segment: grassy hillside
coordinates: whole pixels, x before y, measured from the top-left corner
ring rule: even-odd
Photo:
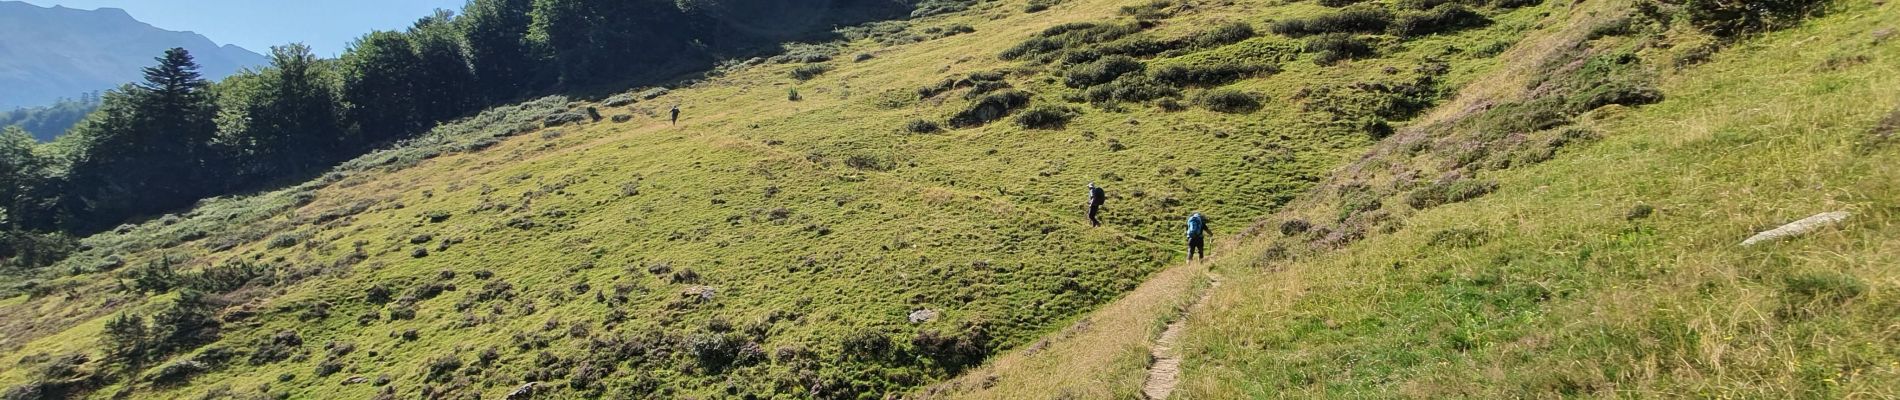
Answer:
[[[1896,347],[1892,315],[1895,308],[1894,235],[1895,152],[1888,138],[1896,104],[1892,24],[1899,9],[1890,4],[1849,1],[1800,26],[1745,41],[1700,64],[1670,69],[1688,35],[1675,28],[1658,36],[1588,38],[1583,47],[1597,51],[1627,49],[1660,72],[1657,86],[1668,99],[1651,106],[1595,110],[1567,128],[1590,132],[1601,142],[1568,148],[1544,164],[1462,169],[1470,178],[1495,183],[1496,192],[1472,201],[1422,209],[1370,238],[1338,250],[1311,250],[1312,237],[1292,231],[1267,233],[1259,259],[1228,262],[1215,269],[1230,280],[1190,322],[1182,398],[1306,397],[1882,397],[1894,395]],[[1752,234],[1825,211],[1853,212],[1845,224],[1801,238],[1751,247],[1737,245]],[[1344,200],[1307,202],[1266,221],[1270,224],[1334,214]],[[1434,149],[1414,154],[1374,151],[1371,165],[1435,165]],[[1389,209],[1409,209],[1414,191],[1371,197]],[[1507,90],[1472,93],[1500,103],[1537,94]],[[1427,142],[1467,141],[1468,137],[1424,127]],[[1598,5],[1578,12],[1620,18],[1618,5]],[[1454,111],[1434,116],[1441,122],[1475,117]],[[1385,184],[1370,173],[1345,178]]]
[[[1188,313],[1183,398],[1314,396],[1758,395],[1879,393],[1891,371],[1881,250],[1891,211],[1878,203],[1893,181],[1885,133],[1867,133],[1892,107],[1892,44],[1871,38],[1894,6],[1847,2],[1823,19],[1721,49],[1708,34],[1638,15],[1627,2],[1494,2],[1467,8],[1417,3],[1042,1],[984,3],[966,11],[846,30],[851,42],[793,47],[787,57],[730,63],[713,76],[653,97],[632,94],[593,101],[550,98],[488,111],[401,146],[359,158],[312,182],[270,193],[205,201],[192,211],[96,236],[54,276],[18,283],[0,303],[0,381],[11,393],[165,398],[260,394],[284,397],[501,397],[531,382],[538,397],[881,398],[893,393],[982,397],[1128,398],[1140,393],[1154,337],[1204,292],[1212,296]],[[1733,247],[1752,232],[1822,211],[1855,211],[1846,229],[1755,249]],[[1200,210],[1226,239],[1210,263],[1179,266],[1180,220]],[[1109,188],[1107,227],[1089,229],[1080,206],[1089,181]],[[662,117],[675,104],[685,111],[678,127]]]
[[[1665,8],[1658,19],[1634,2],[1546,4],[1533,28],[1453,99],[1407,125],[1232,242],[1228,257],[1170,269],[1142,287],[1038,343],[919,394],[930,398],[1126,398],[1141,392],[1162,326],[1185,316],[1185,339],[1173,345],[1185,368],[1173,395],[1180,398],[1697,397],[1887,397],[1895,374],[1891,312],[1891,207],[1894,119],[1892,5],[1852,1],[1832,4],[1823,16],[1781,31],[1722,38]],[[1853,213],[1845,224],[1783,242],[1744,248],[1738,244],[1755,233],[1829,210]],[[1594,100],[1619,97],[1633,101],[1599,109]]]
[[[183,397],[256,393],[293,397],[499,397],[533,381],[548,396],[713,397],[752,394],[868,399],[934,382],[983,361],[996,350],[1026,344],[1127,291],[1178,259],[1178,222],[1193,210],[1208,213],[1223,231],[1268,214],[1375,140],[1384,121],[1406,119],[1473,77],[1503,47],[1534,10],[1484,9],[1498,20],[1461,33],[1381,44],[1385,56],[1322,66],[1299,39],[1265,33],[1268,15],[1313,15],[1329,8],[1307,4],[1192,4],[1075,0],[1029,14],[1020,3],[994,2],[963,12],[851,31],[852,43],[796,47],[787,58],[733,64],[713,77],[627,106],[623,97],[573,102],[556,97],[489,111],[388,151],[364,156],[309,184],[248,197],[208,200],[192,211],[88,238],[84,251],[58,266],[62,276],[20,282],[1,304],[0,381],[17,393]],[[1004,57],[1010,48],[1070,21],[1102,41],[1052,37],[1033,57]],[[1091,180],[1110,190],[1106,228],[1088,229],[1079,204]],[[659,117],[675,103],[686,111],[679,127]]]

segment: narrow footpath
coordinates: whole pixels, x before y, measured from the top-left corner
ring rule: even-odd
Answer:
[[[1152,363],[1148,369],[1148,377],[1142,391],[1145,399],[1160,400],[1170,398],[1179,381],[1181,357],[1176,347],[1185,330],[1188,318],[1202,306],[1221,283],[1219,279],[1210,276],[1210,283],[1187,309],[1169,323],[1151,350]]]

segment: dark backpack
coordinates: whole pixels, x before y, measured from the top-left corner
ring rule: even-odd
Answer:
[[[1105,191],[1098,187],[1090,188],[1090,200],[1092,204],[1096,204],[1098,205],[1104,203],[1106,198]]]

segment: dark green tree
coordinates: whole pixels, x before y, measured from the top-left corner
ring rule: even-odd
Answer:
[[[241,122],[227,140],[234,148],[237,170],[251,182],[310,171],[327,164],[340,149],[342,138],[336,95],[333,90],[327,65],[302,44],[273,47],[270,67],[258,72],[253,85],[240,85],[245,78],[227,78],[226,85],[247,86],[252,90],[232,89],[247,92],[240,94],[227,94],[240,108]]]
[[[534,22],[530,37],[547,48],[558,67],[561,84],[571,86],[614,82],[642,74],[706,62],[706,56],[691,45],[696,31],[710,25],[700,14],[683,14],[673,1],[658,0],[534,0]]]
[[[473,110],[480,104],[480,92],[460,36],[453,24],[454,14],[446,10],[437,10],[433,15],[418,20],[408,33],[420,62],[419,68],[422,79],[416,87],[418,111],[426,127],[462,116]]]
[[[107,321],[101,341],[101,346],[105,354],[103,360],[108,363],[122,366],[128,371],[135,371],[145,362],[150,350],[150,330],[144,318],[138,314],[122,313]]]
[[[197,71],[198,67],[184,48],[173,48],[158,58],[159,65],[145,69],[145,82],[106,94],[100,110],[74,131],[82,137],[71,162],[70,178],[75,206],[85,215],[76,221],[81,231],[93,231],[132,217],[151,214],[185,206],[222,185],[206,165],[213,155],[210,145],[217,131],[215,119],[218,111],[207,83]]]
[[[33,188],[41,185],[44,178],[47,161],[34,151],[38,143],[28,132],[17,126],[7,126],[0,134],[0,207],[5,210],[4,220],[0,227],[7,229],[20,229],[21,219],[26,216],[20,213],[31,210]]]
[[[196,290],[186,289],[163,310],[154,315],[150,329],[152,334],[151,351],[158,355],[166,355],[192,349],[216,340],[218,334],[219,324],[213,318],[214,309],[204,298],[204,294]]]
[[[455,21],[460,26],[475,76],[487,101],[498,102],[510,100],[522,95],[535,84],[536,58],[527,37],[532,21],[530,14],[534,0],[472,0],[465,6],[462,16]]]
[[[342,58],[342,81],[341,96],[344,106],[344,116],[354,134],[347,140],[355,150],[401,138],[422,128],[422,119],[418,117],[416,86],[421,76],[420,62],[409,40],[401,32],[377,31],[357,40]]]

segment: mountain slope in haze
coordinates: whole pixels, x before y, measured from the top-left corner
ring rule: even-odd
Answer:
[[[182,46],[193,54],[207,79],[219,79],[243,68],[267,64],[266,57],[235,45],[219,46],[204,36],[190,32],[169,31],[138,21],[121,9],[80,10],[58,6],[42,7],[22,2],[0,1],[0,88],[0,109],[43,105],[62,98],[116,87],[139,79],[141,69],[166,49]]]

